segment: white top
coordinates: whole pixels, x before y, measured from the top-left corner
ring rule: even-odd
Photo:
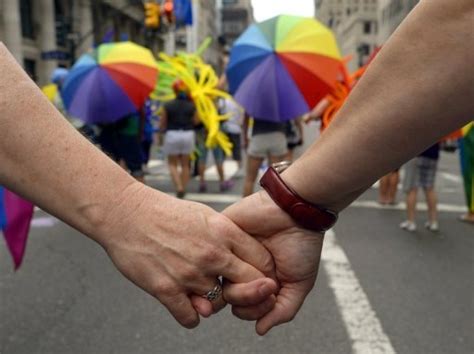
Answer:
[[[239,134],[241,133],[244,115],[243,109],[232,99],[227,98],[219,101],[219,107],[222,114],[228,114],[229,116],[228,120],[225,121],[222,125],[223,130],[228,133],[235,134]]]

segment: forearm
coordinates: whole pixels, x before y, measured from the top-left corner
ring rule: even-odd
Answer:
[[[474,59],[472,20],[474,16],[474,2],[467,0],[452,2],[431,0],[421,2],[389,40],[358,84],[330,126],[312,147],[283,174],[287,182],[306,199],[339,210],[345,207],[380,176],[397,167],[445,135],[472,119],[474,90],[472,84],[474,78],[472,66]]]
[[[100,237],[101,229],[105,227],[114,206],[124,201],[120,199],[133,189],[142,187],[125,172],[72,128],[60,114],[43,96],[41,92],[14,61],[4,46],[0,44],[0,183],[31,200],[39,206],[95,239]]]

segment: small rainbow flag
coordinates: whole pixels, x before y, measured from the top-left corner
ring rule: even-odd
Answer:
[[[27,239],[31,221],[33,216],[34,206],[33,204],[1,186],[0,187],[0,230],[3,231],[7,246],[13,259],[15,270],[19,268],[22,262],[26,246]]]
[[[461,169],[463,177],[465,190],[466,200],[468,208],[470,212],[474,212],[474,124],[471,120],[471,122],[461,129],[462,137],[460,141],[460,151]]]

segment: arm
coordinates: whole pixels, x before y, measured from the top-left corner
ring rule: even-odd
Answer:
[[[181,324],[187,327],[195,327],[199,321],[198,312],[205,315],[218,310],[225,304],[222,300],[208,303],[192,294],[202,295],[213,288],[219,275],[240,282],[250,281],[263,275],[257,268],[270,272],[272,267],[271,257],[258,243],[235,226],[228,219],[204,205],[178,200],[150,188],[136,181],[110,159],[92,145],[69,125],[14,60],[1,42],[0,44],[0,183],[30,200],[45,210],[61,219],[102,245],[118,269],[130,280],[161,301]],[[241,260],[247,260],[257,267],[249,265]]]
[[[392,36],[357,85],[329,128],[321,137],[284,175],[285,180],[307,199],[340,211],[381,176],[398,166],[446,134],[461,126],[472,118],[474,92],[472,83],[474,79],[472,64],[474,57],[474,47],[465,43],[473,43],[472,19],[474,15],[473,1],[466,0],[449,2],[434,0],[421,2]],[[316,179],[318,183],[319,188],[313,184]]]
[[[431,0],[421,2],[393,35],[370,66],[330,126],[316,143],[281,176],[287,184],[308,201],[339,211],[343,209],[378,178],[426,148],[443,136],[472,119],[474,90],[472,64],[474,57],[473,39],[472,22],[474,15],[474,3],[470,0],[449,1]],[[281,288],[277,296],[275,307],[264,315],[254,308],[249,308],[235,300],[232,285],[227,290],[227,301],[238,304],[232,310],[237,316],[248,319],[257,319],[257,333],[264,334],[273,326],[292,320],[315,282],[320,256],[323,236],[303,229],[275,204],[266,192],[262,191],[245,198],[239,203],[228,208],[224,213],[243,229],[261,240],[273,255]]]
[[[320,119],[320,118],[329,104],[329,100],[327,98],[323,98],[306,116],[304,120],[306,124],[310,122],[311,120],[315,120]]]
[[[303,123],[303,119],[302,117],[298,117],[297,119],[296,117],[295,123],[298,130],[299,138],[300,136],[300,140],[301,146],[304,142],[304,138]]]

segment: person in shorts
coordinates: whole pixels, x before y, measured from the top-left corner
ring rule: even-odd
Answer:
[[[241,142],[242,136],[242,128],[244,117],[244,113],[243,108],[238,105],[233,99],[229,98],[219,100],[218,105],[220,114],[228,115],[228,119],[222,123],[222,131],[225,132],[232,144],[232,156],[233,160],[237,162],[238,166],[238,170],[235,177],[242,177],[242,146]]]
[[[205,172],[207,164],[208,155],[208,151],[211,150],[214,160],[219,180],[219,188],[221,192],[229,190],[233,187],[234,183],[231,179],[225,179],[224,163],[225,159],[225,152],[221,147],[217,146],[209,150],[206,145],[207,133],[205,126],[201,124],[196,127],[196,133],[197,173],[199,177],[199,192],[202,193],[207,192],[207,183],[205,179]]]
[[[164,105],[162,115],[160,119],[160,132],[165,132],[163,147],[163,151],[167,157],[169,170],[174,185],[176,190],[176,197],[181,198],[185,197],[186,187],[190,178],[190,157],[195,145],[195,138],[194,127],[199,121],[196,111],[195,105],[189,97],[188,91],[183,81],[177,80],[172,86],[177,98],[169,102]]]
[[[100,133],[98,137],[98,141],[103,151],[123,167],[130,172],[132,176],[141,182],[144,182],[144,172],[142,168],[142,157],[140,140],[141,136],[140,127],[140,117],[138,113],[133,113],[121,118],[118,122],[100,125]]]
[[[244,197],[253,193],[255,182],[257,178],[258,172],[264,160],[267,159],[270,164],[284,160],[288,152],[286,135],[285,137],[286,124],[281,122],[272,122],[255,118],[253,124],[252,131],[250,135],[250,139],[246,138],[248,134],[244,133],[244,146],[247,146],[247,162],[246,173],[243,192]],[[247,128],[250,120],[250,116],[246,116],[244,120],[244,132],[247,132]]]
[[[418,188],[422,188],[424,192],[428,209],[428,219],[424,226],[431,231],[438,231],[439,227],[437,213],[437,196],[434,187],[440,148],[438,142],[423,152],[417,157],[405,164],[405,174],[403,184],[403,188],[406,195],[406,207],[407,219],[400,224],[401,228],[412,232],[417,229],[415,218]]]

